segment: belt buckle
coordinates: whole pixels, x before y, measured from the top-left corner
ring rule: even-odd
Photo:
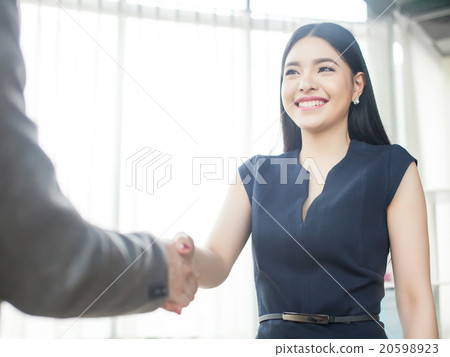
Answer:
[[[288,321],[300,322],[311,323],[326,325],[330,323],[330,317],[329,315],[321,314],[312,314],[302,313],[288,312],[284,312],[282,315],[282,319]]]

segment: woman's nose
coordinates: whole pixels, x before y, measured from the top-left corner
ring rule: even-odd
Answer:
[[[317,83],[316,78],[309,74],[305,73],[306,74],[303,74],[299,81],[298,90],[305,92],[307,91],[316,89],[317,85]]]

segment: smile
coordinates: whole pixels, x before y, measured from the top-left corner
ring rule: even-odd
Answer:
[[[321,107],[325,105],[328,101],[328,100],[322,97],[318,96],[311,96],[307,97],[302,97],[298,98],[295,102],[295,105],[302,110],[307,110],[316,109]]]
[[[302,101],[295,104],[300,108],[305,109],[311,109],[315,108],[320,107],[327,103],[326,101],[322,100],[317,100],[313,101]]]

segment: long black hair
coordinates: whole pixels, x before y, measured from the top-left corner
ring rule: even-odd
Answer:
[[[365,86],[362,94],[359,99],[360,103],[358,105],[350,104],[348,116],[348,129],[350,138],[376,145],[390,144],[379,115],[369,74],[359,46],[351,32],[344,28],[334,23],[320,23],[316,24],[309,24],[301,27],[296,30],[291,37],[286,46],[282,59],[280,91],[280,107],[284,146],[284,152],[297,149],[302,147],[301,130],[289,116],[286,112],[281,99],[281,88],[283,81],[283,76],[286,59],[292,47],[301,39],[308,36],[313,36],[321,38],[327,41],[339,53],[349,66],[354,74],[359,72],[363,72],[365,77]]]

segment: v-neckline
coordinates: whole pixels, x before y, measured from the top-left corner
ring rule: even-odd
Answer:
[[[349,144],[347,151],[343,158],[338,162],[328,171],[322,190],[311,202],[308,208],[305,212],[305,217],[303,217],[303,212],[304,206],[309,197],[310,193],[309,181],[310,179],[310,172],[304,168],[300,162],[299,153],[300,155],[301,148],[296,150],[297,154],[297,163],[301,170],[305,170],[308,175],[308,183],[307,194],[303,200],[300,206],[300,215],[301,223],[304,224],[307,222],[308,214],[312,207],[324,192],[327,185],[328,180],[332,171],[334,171],[336,167],[340,166],[343,161],[348,157],[351,150],[353,144],[355,140],[353,138]]]

